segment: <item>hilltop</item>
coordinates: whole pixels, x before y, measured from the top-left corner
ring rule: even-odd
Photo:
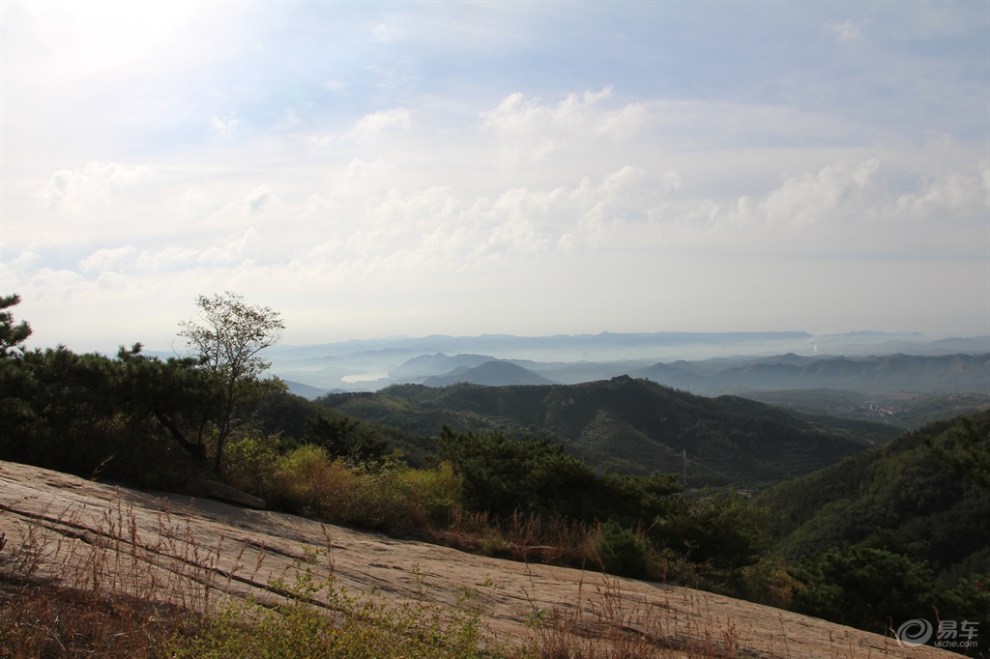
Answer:
[[[621,376],[609,380],[573,385],[539,385],[494,387],[460,384],[439,388],[416,385],[393,386],[374,393],[328,395],[317,400],[320,405],[408,433],[428,436],[437,434],[444,425],[459,431],[496,430],[512,434],[554,438],[592,466],[628,473],[686,472],[688,485],[755,485],[772,483],[834,463],[873,444],[885,442],[899,432],[887,426],[819,417],[802,417],[765,404],[733,396],[707,398],[667,388],[647,380]]]
[[[479,616],[480,630],[503,643],[521,644],[532,638],[573,635],[585,644],[609,643],[611,647],[649,649],[660,656],[859,657],[953,657],[932,647],[902,648],[895,640],[805,616],[687,588],[609,577],[595,572],[486,558],[419,542],[397,540],[274,512],[241,508],[216,501],[111,486],[35,467],[0,461],[0,535],[8,541],[0,557],[24,557],[28,539],[37,552],[32,558],[37,576],[54,576],[71,585],[76,565],[80,584],[87,579],[87,566],[112,567],[115,592],[164,597],[166,592],[210,594],[217,603],[250,600],[270,604],[286,598],[284,579],[303,567],[311,580],[332,578],[336,592],[346,591],[351,599],[374,597],[380,606],[427,603],[454,613],[472,611]],[[330,616],[343,602],[312,599],[310,605]],[[12,562],[0,562],[8,575]]]
[[[429,376],[423,382],[424,386],[441,387],[461,383],[476,384],[490,386],[500,386],[542,384],[552,384],[550,380],[511,362],[498,360],[490,360],[473,367],[460,366],[441,376]]]

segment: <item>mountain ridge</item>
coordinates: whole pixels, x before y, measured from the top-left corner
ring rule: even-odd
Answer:
[[[456,431],[498,431],[520,436],[552,436],[593,466],[630,473],[686,472],[689,485],[759,484],[773,482],[832,463],[873,443],[885,441],[899,432],[892,428],[861,423],[852,430],[847,421],[800,418],[779,408],[732,396],[708,398],[677,391],[643,379],[620,376],[610,380],[572,385],[521,385],[498,387],[463,384],[434,388],[415,384],[397,385],[372,393],[357,395],[330,395],[317,400],[319,404],[356,417],[417,434],[437,434],[444,425]],[[857,437],[859,431],[871,436],[872,440]]]
[[[423,382],[424,386],[439,387],[462,383],[490,386],[534,385],[543,384],[552,384],[552,381],[510,361],[492,359],[473,367],[459,366],[446,374],[427,377]]]

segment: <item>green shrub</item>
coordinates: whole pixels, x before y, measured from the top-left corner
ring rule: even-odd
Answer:
[[[418,509],[411,495],[411,486],[402,478],[400,466],[382,470],[378,472],[356,471],[351,490],[347,494],[347,510],[344,522],[369,529],[405,533],[425,525],[426,521],[425,514]]]
[[[787,609],[792,608],[794,591],[798,584],[792,575],[788,572],[786,563],[781,558],[773,556],[764,556],[760,561],[753,565],[742,568],[740,572],[741,584],[741,594],[746,600],[762,603],[776,608]]]
[[[462,505],[462,495],[463,483],[461,477],[457,475],[449,462],[443,462],[435,469],[405,469],[399,475],[406,484],[408,491],[416,506],[420,508],[430,522],[437,525],[449,525],[454,509]]]
[[[270,487],[275,466],[279,457],[275,441],[271,438],[263,439],[248,436],[235,439],[228,443],[225,454],[225,469],[224,476],[227,483],[242,490],[263,495],[269,494],[266,490]]]
[[[281,456],[274,455],[274,449],[262,445],[255,440],[242,440],[231,445],[228,455],[232,484],[260,483],[260,493],[267,498],[271,506],[337,523],[398,534],[417,534],[429,528],[448,524],[455,508],[461,505],[461,479],[449,464],[444,463],[435,469],[413,469],[389,460],[380,468],[352,465],[341,458],[331,459],[324,447],[308,444],[302,445]]]
[[[649,548],[647,543],[633,531],[610,520],[601,527],[599,550],[603,569],[610,574],[635,578],[644,578],[647,574]]]
[[[354,487],[355,475],[342,460],[330,461],[325,450],[313,445],[303,445],[279,457],[275,464],[268,494],[275,504],[287,507],[295,512],[333,521],[347,519],[348,500]]]
[[[346,510],[343,514],[342,521],[366,528],[401,534],[415,534],[432,527],[446,525],[450,519],[454,508],[460,505],[461,480],[448,465],[442,465],[434,470],[413,469],[397,464],[391,464],[380,470],[372,471],[360,468],[352,469],[353,479],[351,489],[344,494]]]
[[[707,564],[718,570],[731,571],[757,562],[770,545],[769,524],[769,514],[766,509],[755,505],[739,496],[728,492],[706,492],[694,500],[685,500],[679,510],[672,511],[655,530],[655,536],[659,543],[687,556],[694,562]]]

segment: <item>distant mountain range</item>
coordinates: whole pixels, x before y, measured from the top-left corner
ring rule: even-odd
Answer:
[[[543,382],[574,384],[629,374],[705,395],[799,388],[826,388],[870,393],[911,392],[921,393],[990,392],[990,373],[986,356],[990,354],[990,337],[936,338],[921,335],[866,332],[818,337],[804,332],[751,332],[747,333],[649,333],[527,337],[494,334],[474,337],[437,336],[356,341],[310,346],[273,346],[265,354],[273,363],[272,372],[288,382],[293,391],[309,397],[333,391],[371,391],[400,383],[426,383],[436,387],[463,381],[498,386]],[[502,364],[474,370],[493,360]]]
[[[875,396],[901,393],[924,394],[950,394],[975,393],[990,395],[990,354],[930,356],[894,355],[858,358],[837,357],[815,358],[791,354],[749,359],[719,359],[696,362],[682,361],[645,366],[640,362],[584,363],[543,363],[524,360],[499,360],[485,355],[469,354],[449,356],[439,353],[412,358],[404,362],[377,383],[415,383],[435,387],[464,383],[492,386],[535,384],[573,384],[624,375],[647,379],[668,386],[703,395],[739,394],[756,396],[760,391],[835,390]],[[290,390],[311,399],[328,391],[291,382]]]
[[[990,393],[990,354],[967,355],[921,356],[898,354],[877,357],[849,358],[845,357],[811,358],[789,354],[751,360],[722,368],[719,363],[691,362],[662,363],[632,372],[634,376],[647,378],[659,383],[705,394],[735,392],[807,389],[832,389],[873,394],[899,392],[952,393],[967,392]]]

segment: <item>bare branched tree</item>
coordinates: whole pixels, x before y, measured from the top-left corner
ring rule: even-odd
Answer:
[[[279,313],[268,307],[247,305],[241,296],[229,291],[208,297],[202,295],[197,298],[200,319],[181,322],[179,336],[185,338],[189,346],[198,352],[204,368],[214,375],[223,390],[223,408],[220,412],[216,433],[215,470],[221,472],[224,445],[238,421],[237,414],[244,406],[259,399],[276,381],[260,379],[271,364],[260,357],[258,353],[279,341],[284,325]]]

